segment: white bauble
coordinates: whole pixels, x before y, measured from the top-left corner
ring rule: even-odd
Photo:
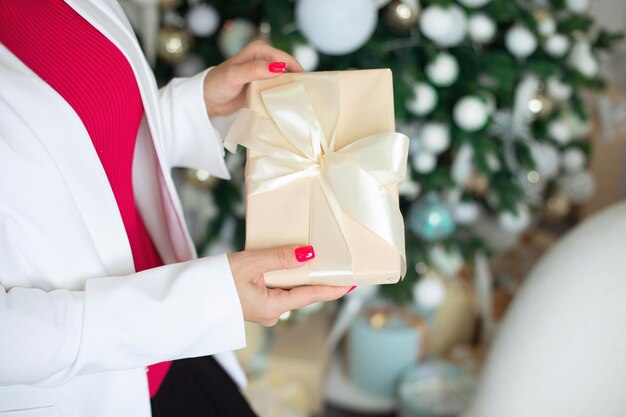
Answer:
[[[585,166],[586,161],[586,157],[584,153],[581,149],[574,147],[564,150],[561,156],[561,165],[566,173],[571,174],[577,173],[583,170]]]
[[[586,12],[589,8],[590,4],[590,0],[566,0],[565,3],[566,7],[572,12],[581,14]]]
[[[203,59],[199,56],[194,54],[188,54],[179,62],[174,65],[174,73],[176,77],[190,77],[197,74],[206,68],[206,64]]]
[[[218,47],[225,57],[231,57],[236,54],[256,36],[257,32],[257,27],[247,20],[238,18],[237,19],[226,21],[223,26],[218,36]]]
[[[462,201],[458,203],[451,206],[451,210],[452,216],[456,224],[471,224],[477,221],[481,213],[480,206],[475,202],[466,202]]]
[[[429,122],[422,128],[420,136],[421,142],[420,142],[423,149],[430,153],[438,154],[448,149],[450,145],[450,129],[446,124],[434,122]]]
[[[434,274],[428,273],[420,279],[413,287],[413,296],[416,303],[419,308],[427,311],[436,309],[445,299],[446,289],[441,279]]]
[[[378,16],[376,3],[371,0],[298,0],[295,11],[297,25],[301,32],[316,49],[326,54],[333,55],[343,55],[353,52],[363,46],[369,39],[375,30]]]
[[[572,140],[577,140],[585,138],[590,134],[591,130],[591,124],[589,120],[585,120],[580,117],[575,111],[569,111],[564,114],[563,119],[569,128],[571,135]]]
[[[468,23],[468,30],[470,38],[475,42],[480,43],[486,43],[491,41],[496,33],[497,28],[495,22],[487,15],[483,13],[478,13],[470,16]]]
[[[446,8],[432,4],[422,11],[419,24],[423,34],[439,46],[444,47],[449,47],[458,45],[464,40],[467,29],[467,20],[464,12],[458,5],[452,5]]]
[[[588,201],[593,196],[596,186],[593,175],[588,171],[583,171],[578,173],[564,176],[559,179],[558,184],[561,190],[570,201],[572,204],[579,204]]]
[[[586,77],[591,78],[595,77],[598,73],[599,69],[599,62],[593,54],[592,52],[590,43],[587,40],[577,41],[573,47],[568,58],[568,63]]]
[[[509,211],[501,212],[498,216],[498,222],[503,228],[512,232],[520,232],[526,229],[530,226],[531,218],[529,207],[523,204],[518,204],[517,209],[517,213],[513,213]]]
[[[477,8],[482,7],[491,1],[492,0],[458,0],[460,4],[464,5],[465,7],[472,8]]]
[[[513,248],[519,240],[520,233],[505,228],[495,219],[483,213],[472,226],[472,232],[485,241],[488,248],[494,253],[498,254],[503,253]]]
[[[459,66],[458,62],[454,56],[446,52],[442,52],[437,55],[435,59],[426,66],[425,70],[427,76],[432,83],[438,86],[450,86],[458,79],[459,71]]]
[[[398,194],[405,197],[409,200],[415,200],[418,196],[421,190],[421,187],[419,183],[411,179],[408,178],[398,184]]]
[[[429,258],[432,264],[438,272],[447,278],[456,278],[458,274],[463,266],[463,258],[459,250],[454,248],[447,249],[442,245],[435,245],[429,252]]]
[[[560,118],[550,122],[548,125],[548,132],[551,137],[560,145],[565,145],[569,143],[572,139],[572,133],[567,123],[564,119]]]
[[[546,13],[541,15],[541,18],[537,20],[537,27],[538,31],[542,36],[547,37],[554,35],[556,31],[557,26],[555,21],[550,15]]]
[[[471,132],[478,131],[484,127],[488,119],[488,109],[486,103],[480,98],[476,96],[465,96],[456,103],[453,110],[453,119],[457,126],[466,131]]]
[[[562,82],[558,77],[552,76],[547,81],[547,92],[549,97],[558,102],[562,102],[566,101],[570,99],[573,92],[573,88],[568,84]]]
[[[530,147],[531,155],[535,164],[535,170],[539,173],[540,177],[549,180],[555,178],[559,172],[559,151],[555,146],[547,143],[541,143],[533,142]]]
[[[507,32],[505,36],[505,45],[508,51],[517,58],[525,58],[534,53],[537,47],[537,40],[534,34],[527,28],[521,25],[513,25]]]
[[[309,45],[303,44],[295,44],[293,51],[293,55],[296,60],[301,64],[302,68],[306,71],[313,71],[316,69],[319,62],[319,55],[317,51]]]
[[[543,49],[551,56],[557,58],[564,56],[567,52],[570,46],[570,41],[566,36],[562,34],[556,33],[548,38],[543,45]]]
[[[437,160],[435,155],[431,153],[423,151],[419,151],[414,155],[412,159],[412,163],[414,168],[418,173],[425,174],[429,173],[433,171],[437,165]]]
[[[438,100],[438,95],[436,90],[430,84],[423,82],[417,82],[413,87],[414,98],[407,100],[405,104],[406,108],[412,113],[419,116],[425,115],[431,112],[436,107]]]
[[[220,21],[220,17],[217,11],[213,6],[206,4],[200,4],[190,9],[186,16],[187,27],[192,34],[199,37],[208,37],[215,33],[219,26]]]

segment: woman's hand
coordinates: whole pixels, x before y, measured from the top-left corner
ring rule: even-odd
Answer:
[[[302,267],[303,263],[313,259],[314,255],[312,247],[289,246],[285,247],[257,250],[251,250],[228,254],[228,258],[242,307],[245,320],[266,326],[271,326],[275,324],[282,313],[321,301],[330,301],[340,298],[350,291],[351,287],[311,286],[305,286],[294,288],[290,290],[276,289],[270,289],[266,287],[263,273],[272,271]]]
[[[290,55],[274,48],[264,42],[256,40],[250,43],[236,55],[225,61],[208,72],[204,82],[204,95],[208,116],[229,114],[241,108],[245,103],[245,94],[248,83],[252,81],[272,78],[284,72],[302,72],[303,70],[299,63]]]

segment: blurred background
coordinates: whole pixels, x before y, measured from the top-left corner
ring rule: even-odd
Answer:
[[[626,1],[607,0],[121,0],[162,86],[174,77],[190,76],[235,54],[248,42],[259,38],[293,54],[307,71],[391,68],[394,76],[396,128],[411,139],[408,179],[400,185],[401,207],[406,223],[408,274],[400,284],[377,287],[359,287],[342,301],[286,313],[274,329],[248,325],[248,347],[237,353],[251,381],[246,394],[261,417],[460,416],[471,401],[486,353],[510,304],[533,266],[571,227],[626,195],[626,47],[620,36],[626,25]],[[206,172],[188,170],[175,172],[189,227],[201,256],[243,249],[245,205],[243,187],[244,152],[225,156],[233,179],[228,182],[212,178]],[[231,119],[225,118],[214,122],[225,133]]]

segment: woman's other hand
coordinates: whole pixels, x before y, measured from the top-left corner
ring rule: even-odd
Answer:
[[[237,54],[210,70],[204,80],[204,95],[206,107],[209,116],[230,114],[245,105],[245,94],[248,83],[252,81],[273,78],[284,72],[302,72],[303,70],[299,63],[290,55],[272,47],[262,41],[256,41],[252,42]]]
[[[266,287],[263,273],[272,271],[286,269],[293,269],[303,266],[304,262],[311,260],[315,256],[312,247],[287,246],[283,247],[258,250],[251,250],[228,254],[228,258],[242,307],[245,320],[266,326],[272,326],[277,322],[280,315],[289,310],[300,308],[313,303],[323,301],[332,301],[345,295],[352,287],[310,286],[304,286],[286,290],[276,288],[272,289]]]

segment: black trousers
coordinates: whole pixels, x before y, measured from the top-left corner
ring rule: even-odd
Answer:
[[[156,395],[151,399],[152,417],[257,417],[250,407],[234,382],[218,363],[210,356],[173,361]]]

